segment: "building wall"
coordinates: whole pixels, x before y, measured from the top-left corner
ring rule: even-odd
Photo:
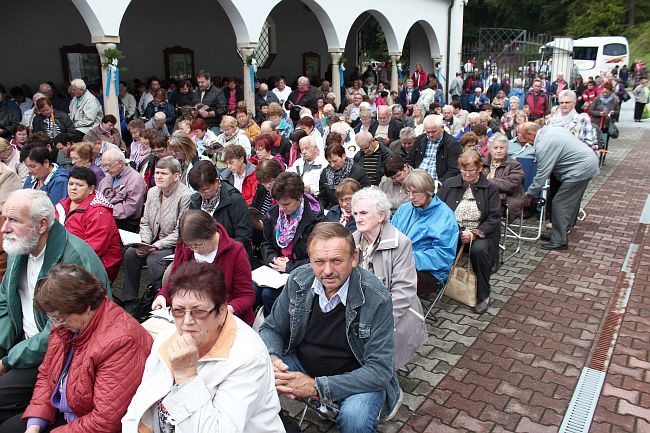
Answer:
[[[91,45],[91,37],[87,26],[77,9],[70,0],[56,1],[24,0],[18,1],[12,0],[10,8],[3,4],[2,13],[2,28],[3,36],[0,40],[0,50],[3,59],[0,74],[0,82],[8,88],[17,85],[26,84],[35,89],[40,82],[52,80],[58,83],[63,82],[63,72],[60,51],[61,46],[78,44]]]
[[[314,52],[320,55],[320,76],[323,77],[331,60],[323,31],[315,15],[300,0],[285,0],[273,9],[270,15],[272,20],[275,24],[277,50],[277,54],[273,62],[268,69],[260,69],[257,74],[264,77],[284,75],[290,82],[303,73],[303,53]]]
[[[214,75],[222,76],[243,75],[242,62],[236,51],[236,39],[231,23],[220,5],[216,2],[204,5],[199,14],[192,8],[181,7],[176,0],[139,0],[132,1],[126,12],[120,30],[121,43],[117,46],[125,53],[124,66],[129,69],[120,75],[126,79],[139,78],[143,80],[152,75],[164,77],[164,61],[163,50],[168,47],[179,46],[194,50],[194,70],[206,69]]]

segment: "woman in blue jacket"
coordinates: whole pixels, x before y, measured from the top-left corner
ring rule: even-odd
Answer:
[[[406,178],[402,185],[405,192],[409,195],[410,201],[401,205],[397,210],[391,222],[394,226],[411,240],[417,273],[417,288],[418,296],[428,296],[442,287],[445,282],[456,255],[456,251],[459,234],[458,225],[450,208],[435,195],[436,188],[433,178],[425,171],[418,169],[412,171]]]
[[[67,197],[68,172],[51,161],[55,159],[48,148],[40,144],[31,148],[27,146],[23,151],[26,156],[24,162],[28,170],[29,174],[24,183],[23,189],[37,189],[45,192],[55,206],[60,200]]]

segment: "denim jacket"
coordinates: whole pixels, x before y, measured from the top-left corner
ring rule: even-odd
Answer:
[[[380,415],[380,421],[386,418],[397,403],[399,395],[399,385],[393,362],[394,348],[392,301],[388,291],[376,276],[360,268],[355,268],[351,274],[346,306],[346,331],[347,339],[353,353],[361,367],[349,373],[315,378],[317,391],[323,403],[339,402],[352,395],[368,392],[386,391],[386,399]],[[295,269],[291,274],[280,296],[276,301],[271,312],[260,329],[260,335],[267,347],[271,356],[281,357],[294,352],[303,339],[308,325],[315,294],[311,287],[315,277],[310,264],[306,264]]]

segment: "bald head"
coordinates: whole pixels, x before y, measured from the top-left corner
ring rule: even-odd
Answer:
[[[273,132],[274,132],[274,130],[273,125],[271,121],[265,121],[260,124],[261,133],[264,134],[269,134]]]
[[[524,122],[519,128],[517,134],[518,139],[520,143],[534,144],[535,139],[538,133],[542,126],[533,122]]]
[[[363,152],[367,155],[371,155],[375,151],[377,147],[373,141],[373,137],[368,131],[362,131],[355,135],[355,142]]]
[[[377,115],[378,121],[380,125],[387,125],[389,124],[392,117],[391,109],[387,106],[382,105],[378,107],[377,111]]]

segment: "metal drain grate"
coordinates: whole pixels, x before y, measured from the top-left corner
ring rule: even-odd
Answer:
[[[582,372],[562,424],[559,429],[559,433],[589,433],[592,420],[601,391],[606,373],[585,367]]]

